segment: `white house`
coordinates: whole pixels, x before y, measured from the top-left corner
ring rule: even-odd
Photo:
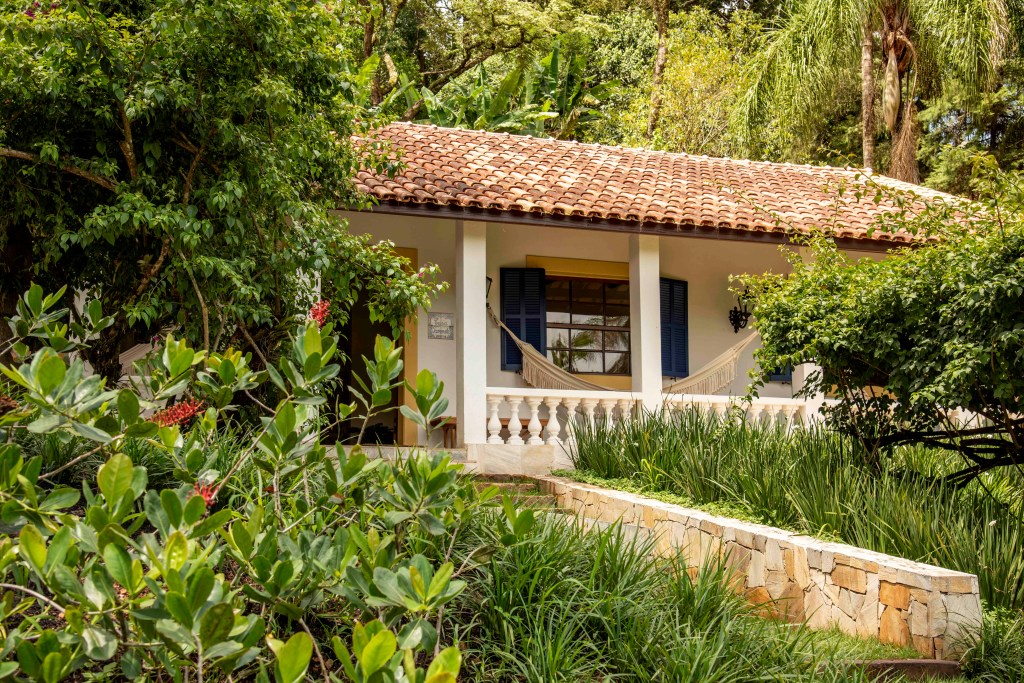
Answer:
[[[851,255],[877,256],[912,239],[906,234],[868,231],[896,208],[889,200],[875,204],[873,183],[926,198],[939,194],[856,170],[722,159],[409,124],[391,124],[378,133],[400,152],[405,169],[393,179],[361,172],[358,186],[377,200],[371,211],[342,213],[352,231],[391,241],[416,265],[436,263],[451,286],[430,311],[409,324],[405,353],[407,376],[429,367],[445,382],[454,428],[447,431],[481,470],[542,470],[561,458],[569,419],[626,419],[634,408],[697,403],[722,409],[746,388],[754,344],[744,347],[730,366],[727,352],[752,333],[750,328],[735,329],[729,314],[738,304],[729,275],[788,270],[781,248],[795,234],[824,226]],[[762,419],[808,419],[815,407],[792,397],[803,373],[780,373],[747,412]],[[488,304],[510,330],[547,357],[542,365],[532,353],[526,361],[543,370],[559,366],[584,382],[587,388],[555,389],[527,385],[522,376],[523,352],[488,316]],[[681,379],[713,368],[722,368],[710,393],[664,393]],[[350,332],[354,358],[373,341],[370,325],[356,316]],[[423,444],[424,435],[393,413],[395,441],[403,445]]]

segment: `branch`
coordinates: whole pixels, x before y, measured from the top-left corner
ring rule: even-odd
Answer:
[[[55,167],[65,172],[82,178],[90,181],[110,191],[116,191],[117,183],[112,180],[86,170],[79,167],[67,164],[55,164],[43,161],[38,155],[20,151],[5,147],[0,147],[0,157],[4,157],[20,159],[37,163],[44,163]]]
[[[265,367],[270,367],[270,363],[258,345],[250,334],[247,327],[241,317],[242,316],[236,316],[240,330],[245,338],[253,348],[257,355],[263,363]]]
[[[192,285],[200,305],[203,325],[204,350],[210,352],[209,323],[209,314],[208,309],[200,288],[194,277],[182,252],[178,250],[178,254],[182,261],[182,265]]]
[[[170,237],[165,237],[163,241],[162,246],[157,259],[149,269],[136,289],[135,295],[132,300],[137,299],[143,293],[162,266],[169,252],[170,244]]]
[[[125,158],[131,179],[135,180],[138,174],[137,161],[135,156],[131,125],[123,105],[119,104],[119,110],[121,118],[124,139],[118,143]]]

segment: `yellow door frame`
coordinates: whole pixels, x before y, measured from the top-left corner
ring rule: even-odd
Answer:
[[[413,383],[418,372],[418,321],[415,315],[404,320],[404,329],[399,341],[403,349],[404,366],[400,379],[404,381],[407,377]],[[399,414],[397,441],[400,446],[415,446],[418,435],[418,428],[413,421]],[[409,271],[414,272],[418,267],[418,248],[394,247],[394,253],[409,260]],[[399,405],[415,406],[412,396],[406,389],[404,383],[399,390]]]

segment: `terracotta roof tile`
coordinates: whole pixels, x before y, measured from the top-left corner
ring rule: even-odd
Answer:
[[[358,188],[383,202],[469,207],[541,215],[616,220],[629,223],[660,224],[669,229],[706,228],[769,232],[808,231],[815,227],[832,226],[837,236],[868,240],[867,230],[898,209],[890,199],[875,203],[873,187],[859,200],[855,193],[872,183],[901,192],[913,193],[913,202],[953,199],[948,195],[859,170],[716,158],[412,124],[396,123],[385,127],[376,134],[400,149],[404,168],[394,179],[364,171],[357,176]],[[874,232],[874,240],[908,242],[914,238],[904,233]]]

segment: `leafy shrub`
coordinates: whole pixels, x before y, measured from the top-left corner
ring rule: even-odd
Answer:
[[[303,679],[312,666],[330,680],[452,682],[462,664],[457,648],[441,646],[434,624],[444,606],[464,590],[467,562],[457,570],[444,556],[444,539],[493,494],[480,495],[459,480],[449,456],[439,454],[393,463],[368,460],[361,451],[326,453],[313,414],[325,402],[316,387],[338,374],[331,326],[312,321],[299,325],[289,354],[261,373],[251,370],[248,357],[234,350],[207,354],[171,337],[140,371],[146,392],[107,389],[103,378],[86,374],[83,361],[68,352],[85,346],[90,330],[70,331],[60,322],[68,312],[55,308],[59,299],[34,288],[23,299],[10,348],[23,362],[17,368],[0,364],[0,372],[18,388],[17,400],[7,400],[0,421],[4,442],[0,447],[0,575],[0,622],[4,623],[0,675],[50,682],[88,673],[137,679],[166,674],[174,680],[234,677],[292,683]],[[270,380],[283,397],[254,433],[222,435],[220,430],[234,395]],[[365,421],[390,403],[402,362],[393,342],[378,338],[363,397]],[[443,400],[437,378],[422,373],[410,390],[419,409],[432,413]],[[91,470],[78,490],[57,482]],[[246,486],[258,480],[260,488],[240,488],[237,476],[244,471]],[[357,412],[356,404],[341,408],[346,415]],[[222,492],[230,494],[232,506],[224,506]]]

